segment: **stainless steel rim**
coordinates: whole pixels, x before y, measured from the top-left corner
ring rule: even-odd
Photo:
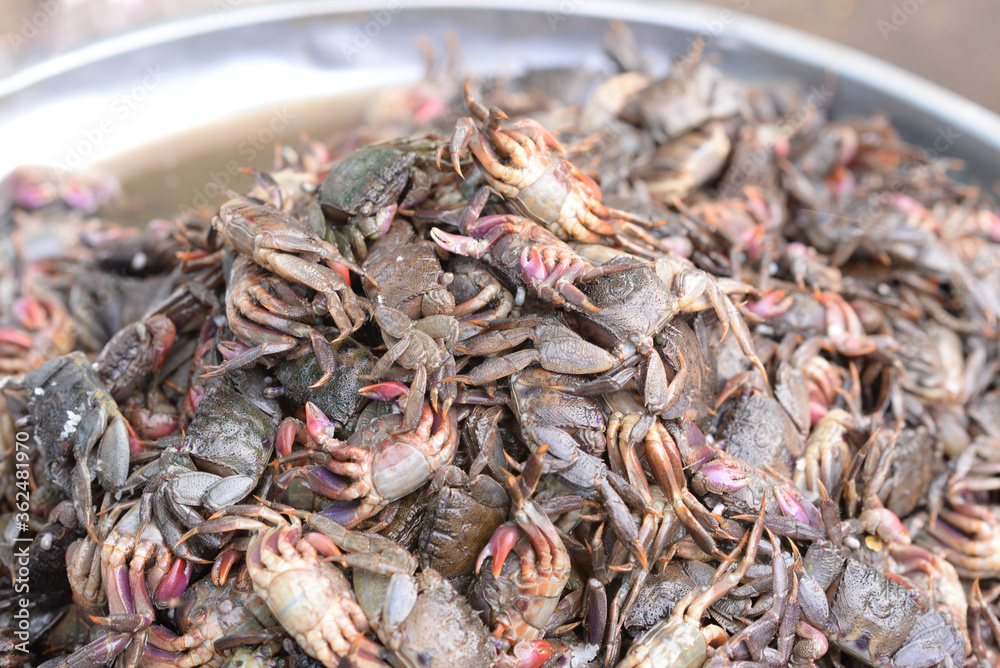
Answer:
[[[898,100],[932,118],[941,119],[956,128],[961,134],[1000,155],[1000,117],[967,99],[902,69],[850,48],[748,15],[738,14],[738,20],[730,21],[722,38],[728,43],[736,41],[773,56],[835,73],[844,80],[869,87]],[[369,0],[299,0],[293,2],[235,9],[226,19],[225,27],[220,29],[218,19],[209,15],[150,27],[96,43],[27,68],[0,81],[0,114],[11,100],[30,92],[32,88],[56,77],[69,75],[83,67],[158,45],[165,45],[196,36],[259,25],[327,16],[347,16],[383,7],[386,3]],[[574,16],[604,19],[611,18],[699,33],[721,14],[721,8],[686,2],[653,5],[605,0],[468,0],[461,2],[442,0],[407,0],[404,11],[481,9],[499,12],[560,13],[571,7]]]

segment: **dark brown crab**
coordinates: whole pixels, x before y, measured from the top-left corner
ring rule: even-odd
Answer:
[[[486,260],[491,269],[513,288],[525,288],[531,296],[561,307],[593,311],[597,309],[577,286],[607,273],[625,270],[618,267],[596,267],[544,228],[525,218],[509,215],[486,216],[476,219],[469,214],[463,222],[462,229],[468,236],[453,235],[436,228],[431,231],[431,238],[444,249],[458,254]]]
[[[382,238],[388,231],[398,210],[411,208],[427,197],[436,181],[440,181],[444,174],[434,168],[433,151],[439,140],[429,135],[414,135],[369,145],[356,150],[344,157],[324,179],[319,188],[319,201],[328,219],[335,222],[346,220],[346,225],[341,230],[359,260],[366,261],[369,251],[366,240]]]
[[[439,470],[435,475],[427,492],[431,498],[424,518],[420,536],[420,559],[424,569],[433,568],[448,578],[471,574],[475,567],[475,556],[505,519],[508,502],[507,494],[501,485],[487,476],[479,475],[472,479],[460,468],[450,466]]]
[[[607,207],[601,203],[601,191],[597,184],[568,161],[553,155],[553,151],[560,154],[566,152],[555,137],[539,123],[531,119],[522,119],[506,130],[500,126],[507,115],[498,108],[488,109],[473,98],[467,82],[465,90],[466,103],[473,116],[459,119],[449,147],[439,149],[439,158],[448,151],[456,172],[462,174],[460,159],[469,150],[490,187],[502,195],[514,211],[545,226],[557,237],[599,243],[610,237],[623,244],[641,248],[636,241],[656,249],[658,242],[641,228],[652,226],[651,222],[627,212]],[[484,123],[481,130],[477,121]]]
[[[250,257],[262,267],[288,280],[307,285],[327,298],[327,310],[340,331],[340,338],[345,337],[359,328],[366,318],[365,307],[349,285],[348,269],[364,277],[364,270],[342,256],[333,245],[324,241],[295,218],[278,210],[243,197],[236,197],[223,204],[213,219],[213,227],[225,243],[238,252]]]
[[[611,522],[623,543],[628,545],[644,568],[647,556],[638,536],[638,528],[623,499],[640,508],[646,507],[642,497],[629,483],[608,469],[603,460],[591,453],[604,451],[605,418],[601,404],[597,399],[575,396],[552,388],[558,387],[571,388],[578,380],[571,376],[556,374],[540,368],[528,368],[511,376],[512,405],[520,424],[523,439],[534,453],[546,445],[548,455],[545,459],[547,469],[556,474],[568,485],[583,494],[597,494],[608,513]]]
[[[402,423],[404,418],[397,414],[377,418],[356,432],[345,442],[335,438],[336,426],[312,403],[306,404],[307,428],[311,441],[309,448],[322,450],[328,460],[324,466],[308,466],[291,470],[279,478],[279,484],[286,487],[296,477],[303,477],[312,491],[338,501],[323,513],[350,528],[378,512],[391,502],[406,496],[426,483],[436,471],[450,464],[455,455],[458,442],[457,418],[454,409],[440,414],[426,402],[422,402],[417,427],[409,430]],[[404,403],[409,390],[403,384],[390,381],[364,388],[365,396]]]
[[[443,269],[434,244],[426,239],[418,238],[412,226],[405,221],[397,220],[388,229],[372,246],[362,266],[373,280],[364,280],[363,284],[367,295],[377,305],[399,310],[413,320],[426,316],[452,313],[455,309],[455,299],[447,289],[454,277]]]

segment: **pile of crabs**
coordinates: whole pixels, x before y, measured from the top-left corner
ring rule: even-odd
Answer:
[[[770,81],[750,86],[722,74],[698,49],[655,78],[629,35],[614,27],[609,74],[573,69],[468,83],[446,71],[376,98],[365,122],[324,141],[278,146],[273,170],[245,169],[250,186],[211,211],[192,211],[136,229],[115,224],[142,218],[141,193],[125,202],[109,178],[22,167],[0,187],[0,360],[5,406],[0,414],[0,666],[375,666],[444,667],[819,665],[930,666],[995,665],[1000,657],[1000,388],[1000,219],[989,196],[948,176],[955,164],[904,143],[882,115],[831,120],[825,98]],[[30,609],[28,654],[19,614]]]

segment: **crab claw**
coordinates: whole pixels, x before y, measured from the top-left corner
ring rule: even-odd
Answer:
[[[392,401],[400,397],[408,396],[410,389],[404,384],[397,381],[386,381],[363,387],[358,390],[359,394],[367,398],[387,402]]]
[[[746,307],[748,311],[766,320],[778,317],[784,313],[792,306],[793,298],[789,296],[786,290],[775,289],[769,292],[759,299],[747,302]]]
[[[159,314],[150,317],[145,324],[152,338],[153,356],[151,367],[154,374],[160,370],[176,341],[176,325],[167,317]]]
[[[8,327],[0,327],[0,344],[11,344],[30,349],[33,345],[33,341],[30,335],[16,329]]]
[[[319,465],[313,465],[289,470],[278,477],[276,481],[279,486],[287,488],[294,479],[298,478],[303,480],[306,487],[313,492],[329,498],[336,498],[348,488],[350,482],[343,477],[333,472],[329,468]]]
[[[48,318],[45,308],[39,300],[31,297],[21,297],[15,303],[14,308],[14,312],[19,322],[25,327],[30,330],[37,330],[42,328]]]
[[[785,516],[794,518],[796,521],[806,525],[811,525],[810,516],[803,505],[788,491],[784,489],[779,485],[774,486],[775,497],[782,512]]]
[[[517,525],[506,524],[498,528],[478,556],[476,564],[475,571],[478,574],[487,557],[492,557],[493,561],[492,572],[494,579],[498,579],[502,570],[505,560],[521,535]]]
[[[219,554],[213,563],[211,574],[213,583],[218,587],[224,586],[228,579],[228,575],[232,567],[244,555],[241,551],[229,548]]]
[[[326,263],[334,272],[338,274],[345,283],[349,286],[351,281],[350,276],[350,268],[343,264],[333,260],[327,260]]]
[[[335,427],[334,423],[328,419],[321,409],[312,402],[307,402],[306,407],[306,421],[307,431],[311,439],[318,443],[324,438],[333,438]]]
[[[478,259],[485,255],[490,246],[489,240],[478,240],[471,237],[451,234],[443,231],[438,228],[433,228],[430,233],[431,238],[443,249],[453,253]]]
[[[698,473],[704,476],[706,487],[714,493],[732,492],[743,488],[749,483],[749,479],[743,471],[720,462],[714,461],[703,465]]]
[[[520,261],[520,266],[526,277],[536,281],[544,281],[548,276],[544,261],[537,249],[537,248],[528,249],[526,248],[522,254]]]
[[[866,529],[887,541],[906,545],[911,542],[911,538],[905,526],[893,512],[883,507],[865,509],[860,517]]]
[[[299,424],[294,418],[285,418],[279,425],[275,438],[275,448],[280,457],[285,457],[291,454]]]
[[[343,527],[348,529],[352,528],[362,521],[368,518],[372,514],[365,504],[358,500],[344,501],[334,500],[329,506],[318,514],[332,520]]]
[[[547,662],[554,652],[554,647],[548,640],[535,640],[528,642],[522,641],[517,643],[513,649],[513,652],[517,668],[539,668]]]
[[[174,559],[169,571],[162,580],[156,590],[154,599],[157,606],[164,607],[171,601],[181,596],[187,588],[193,573],[194,564],[190,561],[182,558]]]

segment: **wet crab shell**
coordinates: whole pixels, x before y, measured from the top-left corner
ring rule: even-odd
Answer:
[[[217,385],[207,391],[187,432],[182,448],[202,471],[223,477],[225,481],[215,486],[218,495],[206,495],[205,506],[215,510],[243,499],[254,488],[270,456],[275,432],[274,420],[242,395],[223,385]]]
[[[434,568],[447,578],[471,574],[474,569],[477,555],[506,517],[508,501],[504,489],[491,478],[480,476],[476,480],[459,487],[446,486],[439,490],[428,505],[420,537],[420,556],[423,569]]]
[[[599,310],[577,316],[578,323],[585,336],[593,342],[623,355],[632,353],[639,340],[657,334],[678,312],[677,299],[667,288],[651,266],[637,266],[633,269],[601,276],[580,286],[582,291]],[[634,264],[636,260],[623,256],[612,260],[607,264]]]
[[[357,150],[345,157],[324,179],[319,190],[319,198],[325,214],[332,217],[340,215],[371,215],[379,208],[394,202],[405,188],[409,177],[409,171],[417,155],[391,146],[369,146]]]

